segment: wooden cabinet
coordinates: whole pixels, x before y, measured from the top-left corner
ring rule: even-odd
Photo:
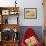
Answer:
[[[1,38],[0,45],[1,46],[18,46],[19,41],[18,37],[19,27],[18,21],[19,13],[19,7],[0,7],[0,29],[1,35],[0,33],[1,37],[0,40]],[[11,17],[13,18],[8,18]],[[9,21],[9,19],[10,19],[10,20]],[[11,21],[12,21],[12,22],[11,23]],[[9,24],[9,22],[10,22],[10,23]],[[13,22],[14,22],[14,23],[13,24]],[[11,37],[11,38],[10,39],[10,37]]]

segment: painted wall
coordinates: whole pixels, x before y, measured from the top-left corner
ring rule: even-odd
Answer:
[[[43,9],[42,2],[44,1],[40,0],[20,0],[22,1],[18,0],[17,1],[18,4],[16,5],[20,7],[20,12],[19,16],[20,14],[19,18],[19,22],[20,26],[43,26],[44,23],[43,22],[44,19],[42,18],[44,18],[43,13]],[[37,19],[24,19],[24,8],[37,8]],[[7,7],[8,5],[8,7],[12,6],[16,6],[15,5],[14,1],[16,0],[8,0],[10,1],[6,0],[0,0],[0,6],[5,7],[3,6]],[[12,18],[12,17],[11,16],[11,18]],[[20,18],[21,18],[21,19],[20,20]],[[9,18],[9,20],[10,20],[10,19]]]
[[[20,25],[22,25],[22,26],[43,26],[43,17],[45,17],[43,16],[43,6],[42,6],[42,3],[43,1],[42,0],[24,0],[25,1],[21,0],[20,2],[22,2],[21,4],[21,8],[20,9],[22,10],[20,11],[20,18],[19,19],[20,20]],[[37,19],[24,19],[24,8],[37,8]],[[21,20],[20,19],[21,18]],[[23,1],[23,2],[22,2]],[[24,3],[24,4],[23,4]]]
[[[43,43],[43,39],[44,35],[43,37],[43,31],[41,26],[21,26],[20,29],[19,35],[20,43],[24,35],[28,28],[32,28],[37,35],[38,38],[41,43]]]

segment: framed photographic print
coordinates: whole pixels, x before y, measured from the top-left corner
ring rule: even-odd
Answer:
[[[37,8],[24,8],[24,18],[27,19],[36,19],[37,17]]]
[[[2,15],[9,15],[9,10],[2,10]]]
[[[14,10],[10,10],[9,13],[11,15],[16,15],[18,12],[17,11],[13,9]]]

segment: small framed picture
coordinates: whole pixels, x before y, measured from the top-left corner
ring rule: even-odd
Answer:
[[[24,8],[24,19],[37,19],[37,8]]]
[[[9,13],[11,15],[16,15],[18,12],[13,9],[14,10],[10,10]]]
[[[2,10],[2,15],[9,15],[9,10]]]

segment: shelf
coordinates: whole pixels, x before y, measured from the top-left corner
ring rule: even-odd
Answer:
[[[18,7],[0,7],[1,11],[2,10],[6,9],[4,10],[9,9],[7,10],[11,9],[9,10],[13,9],[18,10],[20,8]]]
[[[14,40],[16,41],[9,40],[11,41],[2,41],[5,43],[10,43],[14,42],[15,44],[15,42],[19,42],[19,40]]]
[[[20,29],[18,24],[0,24],[1,30],[5,29],[6,28],[12,29],[14,31],[16,29],[18,33],[19,29]]]
[[[3,15],[18,15],[19,9],[19,7],[0,7],[0,14]]]

